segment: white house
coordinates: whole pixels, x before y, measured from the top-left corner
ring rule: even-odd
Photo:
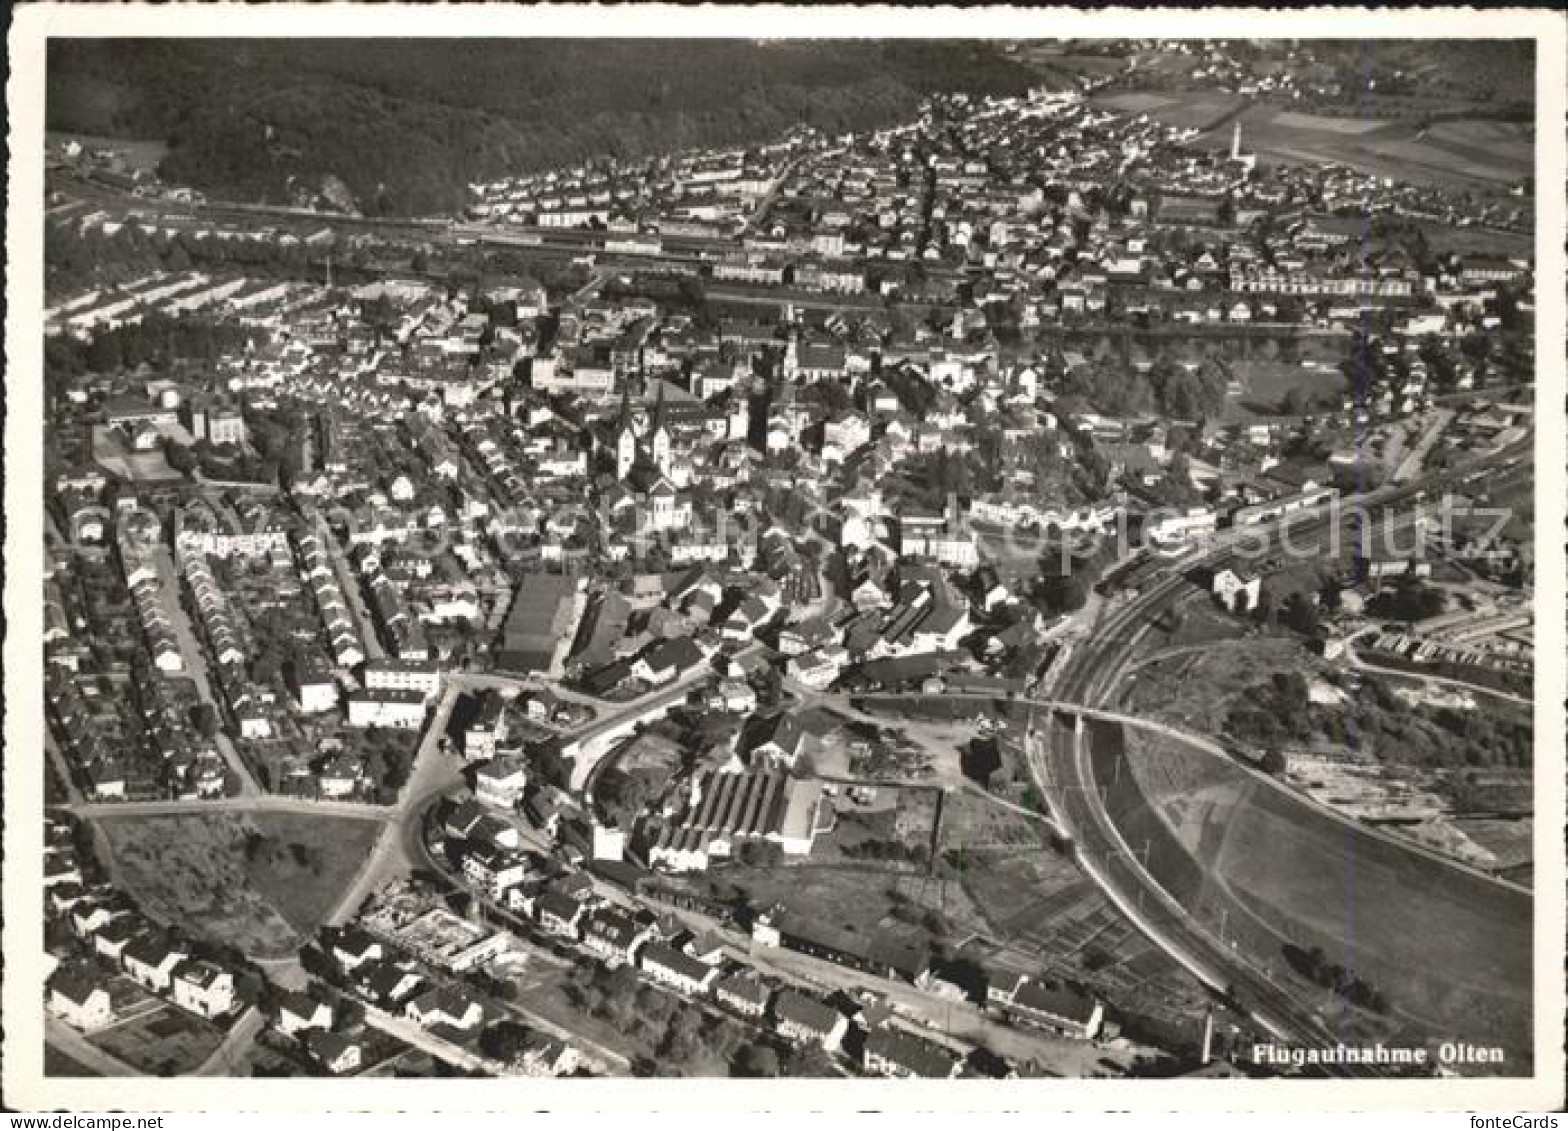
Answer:
[[[198,960],[186,963],[177,970],[172,983],[173,1000],[181,1007],[206,1018],[214,1018],[229,1013],[235,1006],[234,980],[232,973],[212,963]]]
[[[49,1012],[80,1031],[91,1032],[111,1024],[115,1018],[110,995],[106,989],[95,982],[85,971],[62,969],[50,980],[47,1003]]]
[[[122,952],[122,961],[127,974],[145,988],[162,994],[170,989],[175,969],[189,957],[175,946],[151,934],[133,940]]]
[[[1211,591],[1222,605],[1228,610],[1240,613],[1250,612],[1256,609],[1261,595],[1261,577],[1240,573],[1228,567],[1216,572],[1212,578]]]
[[[475,779],[475,794],[480,803],[504,809],[512,809],[523,795],[527,782],[527,764],[524,759],[510,755],[503,755],[494,758],[478,767]]]
[[[309,1030],[328,1030],[333,1022],[333,1011],[327,1003],[319,1001],[304,993],[284,990],[280,998],[277,1026],[284,1035],[295,1036]]]
[[[651,942],[643,947],[638,957],[639,966],[650,979],[687,995],[706,994],[719,975],[719,969],[680,952],[663,943]]]

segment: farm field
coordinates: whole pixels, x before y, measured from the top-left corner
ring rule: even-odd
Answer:
[[[1266,102],[1254,104],[1240,115],[1244,149],[1263,158],[1302,163],[1342,163],[1375,174],[1446,187],[1511,186],[1530,176],[1533,170],[1533,147],[1527,126],[1513,123],[1472,120],[1438,123],[1424,130],[1419,123],[1355,117],[1339,117],[1291,111]],[[1199,140],[1212,146],[1229,145],[1229,123]]]
[[[1045,822],[1030,818],[975,792],[963,791],[949,794],[944,804],[940,843],[942,854],[1016,850],[1024,852],[1048,849],[1049,841]]]
[[[1534,253],[1534,241],[1532,235],[1487,228],[1461,227],[1431,221],[1414,221],[1425,236],[1431,249],[1436,253],[1452,252],[1460,254],[1501,255],[1512,257],[1531,257]]]
[[[1509,1071],[1524,1071],[1530,1059],[1531,965],[1531,907],[1529,897],[1411,852],[1310,807],[1228,761],[1175,743],[1141,736],[1123,746],[1120,727],[1093,727],[1096,775],[1109,785],[1108,806],[1128,842],[1149,844],[1150,867],[1163,886],[1211,928],[1219,928],[1279,976],[1288,976],[1285,947],[1318,947],[1384,992],[1391,1004],[1389,1017],[1358,1019],[1406,1039],[1459,1040],[1505,1048]]]
[[[960,879],[970,902],[983,916],[985,935],[970,946],[989,955],[987,963],[1084,985],[1107,1002],[1111,1017],[1134,1039],[1153,1041],[1167,1048],[1196,1048],[1200,1033],[1197,1022],[1209,1000],[1198,983],[1119,915],[1068,859],[1049,849],[990,849],[963,853]]]
[[[250,956],[266,959],[291,955],[320,922],[364,861],[377,826],[373,822],[344,818],[282,814],[246,815],[218,813],[193,815],[111,818],[100,821],[112,855],[110,869],[117,882],[138,900],[150,916],[192,935],[235,946]]]
[[[1270,162],[1349,165],[1368,173],[1441,186],[1508,188],[1532,175],[1534,164],[1534,145],[1530,127],[1523,123],[1466,118],[1423,126],[1420,121],[1292,110],[1287,105],[1210,92],[1131,91],[1097,94],[1091,100],[1101,107],[1132,115],[1146,114],[1152,119],[1177,128],[1200,130],[1199,144],[1224,149],[1230,145],[1233,118],[1242,123],[1244,150]]]

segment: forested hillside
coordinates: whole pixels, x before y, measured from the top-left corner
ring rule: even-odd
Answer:
[[[285,203],[332,175],[344,181],[365,213],[422,213],[461,207],[467,182],[609,155],[631,157],[691,146],[758,143],[801,123],[833,131],[884,124],[910,114],[921,98],[933,92],[1018,93],[1028,86],[1031,74],[983,41],[835,41],[763,43],[706,40],[294,41],[55,40],[50,43],[47,118],[51,130],[168,141],[164,175],[222,198]]]

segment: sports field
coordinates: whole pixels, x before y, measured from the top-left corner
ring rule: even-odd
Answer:
[[[1509,1056],[1503,1075],[1528,1070],[1530,1054],[1532,909],[1530,897],[1398,846],[1309,806],[1228,761],[1169,741],[1139,738],[1123,749],[1118,727],[1095,730],[1096,775],[1111,785],[1106,805],[1135,851],[1147,844],[1151,871],[1194,914],[1282,977],[1286,977],[1285,947],[1318,947],[1384,992],[1405,1035],[1500,1046]]]

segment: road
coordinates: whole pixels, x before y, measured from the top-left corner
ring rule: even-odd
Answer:
[[[158,577],[161,602],[174,630],[186,672],[194,682],[203,702],[213,709],[220,720],[224,718],[209,677],[205,652],[198,640],[189,616],[179,597],[181,582],[176,572],[170,550],[161,544],[153,551],[152,558]],[[220,729],[214,736],[215,746],[239,781],[241,797],[254,797],[262,792],[229,736]]]
[[[357,636],[368,660],[377,661],[385,658],[385,652],[372,619],[366,607],[356,576],[344,557],[344,553],[335,536],[324,530],[319,532],[332,564],[334,576],[355,621]]]
[[[267,1019],[258,1007],[252,1006],[235,1020],[224,1040],[203,1065],[192,1074],[198,1076],[244,1076],[249,1074],[245,1070],[250,1045],[265,1025]]]
[[[197,814],[219,812],[283,812],[307,815],[327,815],[356,818],[388,820],[396,814],[395,807],[327,800],[312,800],[265,793],[259,795],[209,799],[89,802],[69,804],[61,807],[82,818],[91,819],[130,816],[160,816]]]
[[[140,1076],[145,1074],[89,1042],[81,1033],[57,1018],[46,1015],[46,1041],[91,1070],[107,1077]]]
[[[491,1077],[505,1074],[505,1066],[497,1062],[475,1055],[452,1043],[435,1036],[414,1022],[386,1012],[368,1004],[364,1004],[366,1024],[389,1034],[397,1039],[438,1059],[463,1069]]]
[[[575,739],[579,752],[573,761],[571,789],[575,791],[586,790],[600,763],[609,752],[615,739],[629,733],[655,713],[659,713],[680,702],[698,685],[716,678],[713,669],[706,664],[698,664],[671,683],[627,702],[615,705],[614,712],[599,719],[581,731]],[[731,657],[737,659],[751,655],[763,646],[753,641]]]
[[[482,903],[486,921],[512,927],[518,945],[529,952],[531,959],[558,966],[560,961],[531,942],[527,936],[535,928],[506,909],[493,905],[450,868],[446,861],[430,851],[423,835],[426,812],[438,798],[431,796],[424,799],[417,808],[411,808],[399,834],[401,850],[414,866],[442,881],[449,891],[470,892],[479,907]],[[622,1070],[630,1070],[630,1060],[616,1051],[518,1004],[497,1002],[500,1006],[532,1026],[593,1054],[608,1064],[619,1065]],[[620,892],[594,879],[595,889],[604,888],[600,893],[615,892],[618,897],[615,901],[627,906],[637,906]],[[549,848],[526,837],[529,847],[547,853]]]
[[[53,727],[46,726],[44,733],[44,741],[46,754],[51,761],[66,793],[68,804],[75,806],[84,804],[84,798],[77,784],[69,761],[59,748],[55,740]]]
[[[1409,482],[1419,475],[1423,462],[1456,414],[1453,409],[1441,408],[1434,413],[1436,418],[1401,460],[1393,474],[1393,481],[1397,483]]]
[[[752,211],[742,222],[739,232],[741,236],[749,234],[756,226],[765,223],[768,214],[777,197],[789,178],[804,158],[797,155],[788,161],[771,184],[768,190]]]
[[[395,875],[409,871],[418,861],[407,852],[406,828],[412,824],[416,829],[423,812],[432,801],[462,784],[462,758],[443,749],[442,743],[453,708],[463,692],[461,687],[448,680],[427,724],[413,762],[410,774],[359,872],[324,921],[327,926],[339,926],[355,915],[365,899]]]

